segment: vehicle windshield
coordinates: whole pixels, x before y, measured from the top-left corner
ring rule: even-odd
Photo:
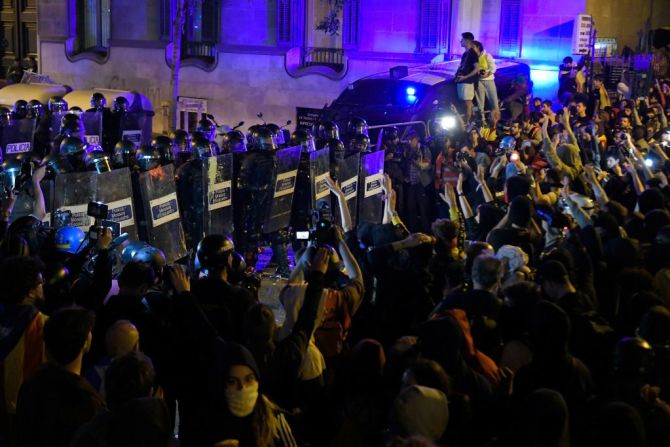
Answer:
[[[335,102],[335,104],[367,107],[371,106],[409,108],[418,103],[424,95],[426,86],[425,85],[405,81],[386,79],[364,79],[356,82],[346,89]]]

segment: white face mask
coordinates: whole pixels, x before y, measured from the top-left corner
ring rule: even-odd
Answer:
[[[245,417],[249,415],[253,412],[256,402],[259,396],[258,390],[259,386],[257,381],[254,384],[247,387],[243,387],[241,390],[236,388],[226,388],[226,397],[229,411],[236,417]]]

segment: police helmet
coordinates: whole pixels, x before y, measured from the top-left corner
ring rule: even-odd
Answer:
[[[152,140],[151,146],[159,151],[161,158],[161,164],[164,165],[168,164],[174,161],[174,145],[172,139],[167,136],[163,135],[159,135]]]
[[[516,147],[516,140],[514,137],[510,136],[506,136],[501,139],[499,146],[499,148],[504,150],[507,151],[511,151],[515,149]]]
[[[113,150],[113,155],[112,160],[115,168],[124,167],[133,167],[130,165],[134,164],[135,154],[136,151],[133,143],[126,140],[122,140],[117,142]]]
[[[82,248],[86,236],[84,231],[77,227],[71,226],[67,226],[56,229],[55,237],[55,247],[58,252],[71,254],[73,255],[79,252]]]
[[[216,127],[214,123],[211,119],[205,117],[198,121],[198,126],[197,124],[196,132],[198,132],[204,137],[211,141],[215,138],[216,134]]]
[[[311,134],[307,131],[303,129],[299,129],[294,131],[291,137],[291,146],[301,146],[303,152],[313,152],[316,150],[314,140]]]
[[[61,142],[59,149],[59,153],[66,155],[76,155],[85,151],[86,146],[82,140],[76,137],[65,137]]]
[[[271,130],[264,126],[260,126],[251,134],[252,146],[254,150],[259,151],[273,151],[277,149],[275,137]]]
[[[650,344],[642,338],[634,337],[625,337],[618,342],[615,348],[613,363],[613,371],[616,376],[623,378],[643,378],[649,374],[652,370],[654,365],[654,351]]]
[[[190,153],[191,151],[191,137],[189,133],[182,129],[178,129],[172,134],[172,138],[176,147],[177,152]]]
[[[222,141],[222,148],[224,152],[245,152],[247,151],[245,135],[241,131],[237,130],[233,130],[224,134]]]
[[[340,139],[338,125],[332,121],[325,121],[327,122],[320,123],[318,129],[318,137],[320,140],[335,139]]]
[[[18,119],[22,119],[27,117],[28,113],[28,102],[24,100],[20,99],[15,102],[13,108],[13,112],[14,116]]]
[[[33,99],[28,102],[28,117],[31,118],[38,118],[42,116],[44,110],[44,106],[43,105],[40,101]]]
[[[102,93],[98,92],[94,92],[92,96],[91,95],[90,103],[91,107],[96,110],[101,110],[107,107],[107,101],[105,97]]]
[[[330,152],[330,158],[332,159],[343,158],[345,153],[345,145],[341,140],[337,139],[329,139],[324,143],[324,148],[329,148]]]
[[[362,134],[368,136],[368,125],[365,119],[358,117],[352,117],[349,121],[347,126],[348,134],[351,135],[355,135]]]
[[[201,267],[206,269],[219,268],[223,268],[228,266],[228,258],[234,251],[234,244],[231,239],[223,235],[216,234],[214,235],[208,235],[199,242],[197,249],[197,257]]]
[[[83,111],[80,107],[76,106],[74,106],[68,110],[68,112],[77,116],[80,116],[83,112]]]
[[[136,151],[135,156],[138,164],[140,168],[143,172],[149,171],[157,167],[161,166],[161,155],[160,151],[156,148],[152,146],[142,146]]]
[[[355,134],[349,144],[349,148],[350,152],[355,153],[365,153],[369,152],[370,146],[370,140],[368,136],[364,134]]]
[[[124,247],[121,254],[121,263],[125,265],[126,264],[133,261],[136,253],[141,249],[145,247],[149,246],[149,244],[143,241],[129,241]]]
[[[128,99],[123,96],[118,96],[114,99],[113,108],[113,112],[118,113],[123,113],[127,112],[129,108],[129,104]]]
[[[86,168],[90,171],[94,171],[98,173],[110,172],[112,169],[110,158],[108,154],[102,150],[101,146],[95,146],[93,150],[87,152],[85,159]]]
[[[210,140],[206,138],[202,137],[196,137],[192,142],[191,147],[194,158],[201,160],[213,156],[213,146]]]
[[[278,146],[281,146],[285,144],[284,136],[284,132],[283,131],[277,124],[271,123],[264,126],[267,128],[272,132],[275,138],[275,141]]]
[[[64,112],[68,110],[68,105],[66,101],[62,97],[58,96],[54,96],[49,99],[48,104],[48,109],[52,114]]]
[[[156,247],[149,245],[147,245],[136,250],[132,257],[132,262],[139,262],[149,264],[154,271],[156,278],[160,278],[167,263],[166,257],[163,251]]]

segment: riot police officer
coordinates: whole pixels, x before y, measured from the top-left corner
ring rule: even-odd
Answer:
[[[161,158],[162,160],[161,152],[156,148],[152,146],[142,146],[136,151],[135,156],[139,168],[141,172],[146,172],[161,166]]]
[[[98,92],[94,92],[91,97],[90,102],[91,108],[86,111],[89,112],[104,112],[107,108],[107,102],[105,97],[102,93]]]
[[[401,213],[404,202],[403,188],[404,176],[403,169],[404,149],[400,144],[399,130],[396,126],[388,128],[383,128],[382,143],[385,154],[384,172],[388,174],[391,179],[393,188],[396,193],[398,212]]]
[[[15,102],[13,106],[13,115],[15,119],[22,119],[27,118],[28,114],[28,105],[27,101],[20,99]]]
[[[264,126],[267,128],[273,133],[277,147],[281,149],[282,148],[286,147],[286,141],[285,141],[283,129],[279,126],[273,123],[271,123]]]
[[[246,139],[244,134],[238,130],[233,130],[223,135],[222,146],[222,153],[242,153],[247,151]]]
[[[67,161],[72,172],[82,172],[86,171],[85,154],[86,156],[86,145],[82,140],[76,137],[66,137],[61,142],[59,148],[59,154]]]
[[[175,160],[175,164],[177,167],[191,159],[193,157],[191,145],[191,137],[189,133],[184,130],[179,129],[175,130],[172,136],[176,149]]]
[[[350,139],[357,135],[362,134],[369,137],[368,130],[368,125],[365,119],[358,117],[352,117],[349,121],[347,125],[347,134]]]
[[[44,108],[43,104],[39,101],[33,99],[28,102],[27,107],[27,118],[35,118],[40,119],[44,114]]]
[[[338,125],[332,121],[326,121],[319,124],[317,133],[318,139],[317,144],[317,148],[322,148],[328,140],[340,140],[339,129]]]
[[[85,156],[85,164],[88,171],[94,171],[98,173],[103,173],[112,171],[112,164],[109,155],[103,151],[101,146],[94,146],[92,150],[88,151]]]
[[[303,129],[299,129],[294,131],[291,137],[291,146],[301,146],[301,152],[306,153],[312,152],[316,151],[314,139],[310,132]]]
[[[68,104],[62,97],[58,96],[54,96],[49,99],[48,104],[48,109],[51,114],[60,114],[66,112],[68,109]]]
[[[113,108],[112,112],[115,113],[120,114],[127,113],[129,110],[129,102],[127,98],[123,96],[117,96],[114,100],[113,104]]]
[[[151,145],[154,148],[159,151],[161,158],[161,165],[166,165],[174,162],[175,156],[175,148],[172,139],[167,136],[163,135],[159,135],[152,140]]]
[[[14,122],[14,116],[10,109],[6,107],[0,107],[0,127],[4,128],[8,128],[12,126]]]
[[[196,130],[196,136],[204,138],[211,143],[213,155],[217,155],[221,153],[221,151],[218,145],[215,140],[217,131],[215,123],[210,119],[204,116],[198,123]]]
[[[112,158],[112,162],[114,169],[117,169],[127,167],[133,170],[137,165],[136,152],[134,144],[132,142],[125,140],[121,140],[114,146]]]
[[[180,211],[186,240],[187,247],[194,248],[197,243],[204,235],[204,203],[203,180],[203,160],[212,156],[212,142],[201,136],[196,136],[191,143],[192,158],[179,166],[175,173],[175,178]]]
[[[273,133],[262,125],[250,127],[250,143],[249,152],[240,157],[235,158],[236,195],[240,206],[235,206],[235,227],[237,244],[242,248],[247,264],[251,267],[255,266],[258,254],[258,248],[262,243],[263,223],[269,214],[272,203],[275,181],[276,161],[275,154],[276,146]]]
[[[349,149],[347,155],[356,154],[356,153],[365,154],[371,152],[370,144],[370,140],[368,136],[364,134],[357,134],[352,137],[349,143]]]
[[[329,148],[330,166],[330,174],[334,181],[338,181],[342,180],[340,177],[340,165],[345,157],[346,152],[344,144],[341,140],[337,139],[328,139],[323,146],[323,148]]]
[[[305,130],[299,129],[292,134],[291,141],[291,146],[301,146],[301,154],[292,206],[290,226],[293,232],[310,230],[311,225],[312,206],[311,193],[312,184],[310,168],[310,153],[315,151],[313,138],[311,134]],[[301,248],[297,243],[294,243],[294,250]]]

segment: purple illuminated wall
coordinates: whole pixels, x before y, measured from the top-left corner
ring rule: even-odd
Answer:
[[[523,3],[524,12],[522,42],[522,59],[541,61],[560,61],[564,57],[571,54],[572,37],[574,22],[577,15],[586,12],[586,0],[569,0],[560,2],[560,6],[549,7],[547,0],[527,0]]]

